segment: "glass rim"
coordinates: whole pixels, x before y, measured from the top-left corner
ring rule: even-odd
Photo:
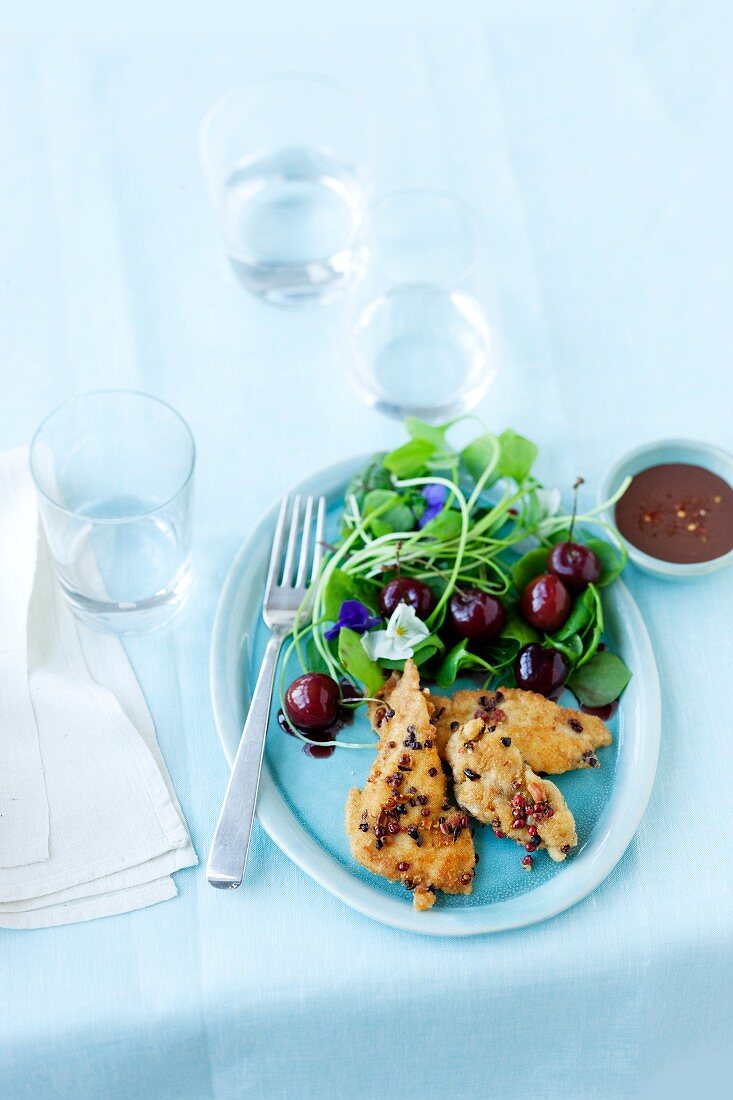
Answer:
[[[231,86],[214,100],[206,111],[199,125],[198,132],[198,145],[200,158],[207,167],[209,162],[208,145],[208,135],[214,120],[226,106],[238,98],[270,84],[300,81],[306,84],[319,85],[350,98],[360,109],[365,133],[367,154],[365,168],[370,169],[373,161],[374,151],[375,128],[372,114],[367,104],[366,97],[350,85],[326,74],[295,69],[282,69],[265,73]]]
[[[377,196],[371,204],[368,212],[371,223],[371,232],[377,236],[376,227],[376,220],[379,210],[406,200],[426,198],[448,203],[463,214],[471,224],[473,233],[472,256],[468,263],[449,279],[445,280],[444,286],[454,286],[461,283],[474,273],[480,263],[480,250],[479,241],[484,225],[483,220],[476,208],[460,196],[452,192],[439,188],[427,186],[407,186],[386,191]]]
[[[197,455],[195,439],[188,423],[182,415],[165,400],[144,391],[121,388],[108,388],[88,391],[71,396],[46,414],[34,432],[29,445],[29,470],[36,490],[41,497],[59,511],[67,515],[86,520],[95,524],[116,525],[133,522],[152,516],[169,507],[189,487],[194,474]],[[163,407],[181,424],[190,443],[190,462],[188,470],[180,485],[172,495],[159,505],[132,515],[120,517],[103,517],[93,516],[83,511],[71,508],[59,502],[44,489],[36,475],[33,458],[35,449],[40,440],[41,434],[51,420],[74,404],[94,398],[111,396],[140,398]]]

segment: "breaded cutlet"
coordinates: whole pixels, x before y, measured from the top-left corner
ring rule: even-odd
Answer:
[[[363,790],[353,788],[347,796],[345,822],[353,856],[364,867],[391,880],[401,882],[412,892],[415,909],[426,909],[434,905],[436,889],[453,894],[469,894],[472,889],[476,859],[467,817],[446,799],[446,777],[435,743],[435,733],[426,696],[420,688],[418,671],[413,661],[407,660],[402,678],[392,678],[388,701],[374,710],[373,721],[379,734],[378,752]]]
[[[453,698],[432,696],[437,747],[441,755],[445,757],[445,747],[451,734],[473,719],[477,712],[488,714],[487,725],[496,725],[503,735],[510,737],[533,772],[558,774],[571,770],[598,766],[595,749],[612,743],[611,733],[598,717],[561,706],[539,694],[516,688],[502,688],[493,692],[464,690],[456,692]]]
[[[503,723],[496,729],[485,720],[478,717],[451,733],[446,745],[446,757],[453,771],[455,797],[461,806],[479,820],[492,826],[496,835],[508,837],[530,848],[546,848],[553,861],[563,861],[571,849],[577,845],[577,836],[573,817],[556,785],[546,779],[540,779],[526,763],[521,752]]]

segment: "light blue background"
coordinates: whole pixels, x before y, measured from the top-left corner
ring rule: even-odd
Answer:
[[[358,404],[343,380],[342,308],[291,314],[271,310],[246,297],[226,266],[204,190],[195,147],[197,121],[220,91],[255,72],[294,67],[327,72],[363,90],[379,121],[376,173],[381,189],[422,182],[452,189],[479,207],[487,227],[483,298],[497,332],[500,375],[480,411],[494,427],[512,426],[539,441],[545,481],[568,486],[580,471],[593,486],[624,449],[658,436],[688,435],[731,447],[733,327],[730,4],[528,5],[493,10],[484,28],[458,19],[450,30],[404,30],[63,44],[40,38],[0,43],[0,447],[23,443],[46,410],[76,391],[110,385],[148,389],[171,401],[190,420],[199,444],[195,594],[177,628],[130,645],[198,852],[205,858],[227,774],[211,718],[207,681],[208,642],[217,593],[238,543],[260,513],[293,479],[346,455],[394,443],[396,427]],[[733,573],[672,587],[628,572],[656,645],[664,695],[663,743],[656,788],[636,840],[608,882],[574,910],[531,930],[463,942],[426,940],[386,929],[346,909],[295,869],[259,831],[245,888],[230,897],[210,890],[201,869],[178,873],[179,899],[132,915],[47,932],[3,933],[0,967],[0,1094],[2,1100],[172,1098],[403,1096],[476,1098],[647,1096],[662,1077],[670,1096],[695,1060],[705,1066],[730,1041],[733,928],[727,780],[731,733],[728,711]]]

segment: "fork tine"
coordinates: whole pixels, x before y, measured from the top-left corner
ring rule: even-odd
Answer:
[[[311,543],[310,532],[312,522],[314,499],[312,495],[307,498],[304,516],[303,525],[300,554],[295,584],[296,588],[304,585],[305,581]]]
[[[325,499],[322,495],[318,500],[317,517],[315,531],[315,537],[311,575],[311,579],[315,580],[319,572],[323,555],[325,536],[326,503]]]
[[[274,534],[265,588],[265,602],[272,587],[276,583],[278,570],[282,554],[284,539],[286,520],[289,504],[289,497],[287,493],[282,499]]]
[[[299,525],[301,499],[298,494],[294,499],[286,552],[281,583],[284,586],[291,586],[296,544]]]

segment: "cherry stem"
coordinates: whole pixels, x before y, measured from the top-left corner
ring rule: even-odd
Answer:
[[[578,493],[579,487],[583,484],[585,479],[581,476],[578,476],[573,486],[573,506],[571,520],[569,528],[568,541],[572,541],[572,537],[577,514],[578,498]]]

